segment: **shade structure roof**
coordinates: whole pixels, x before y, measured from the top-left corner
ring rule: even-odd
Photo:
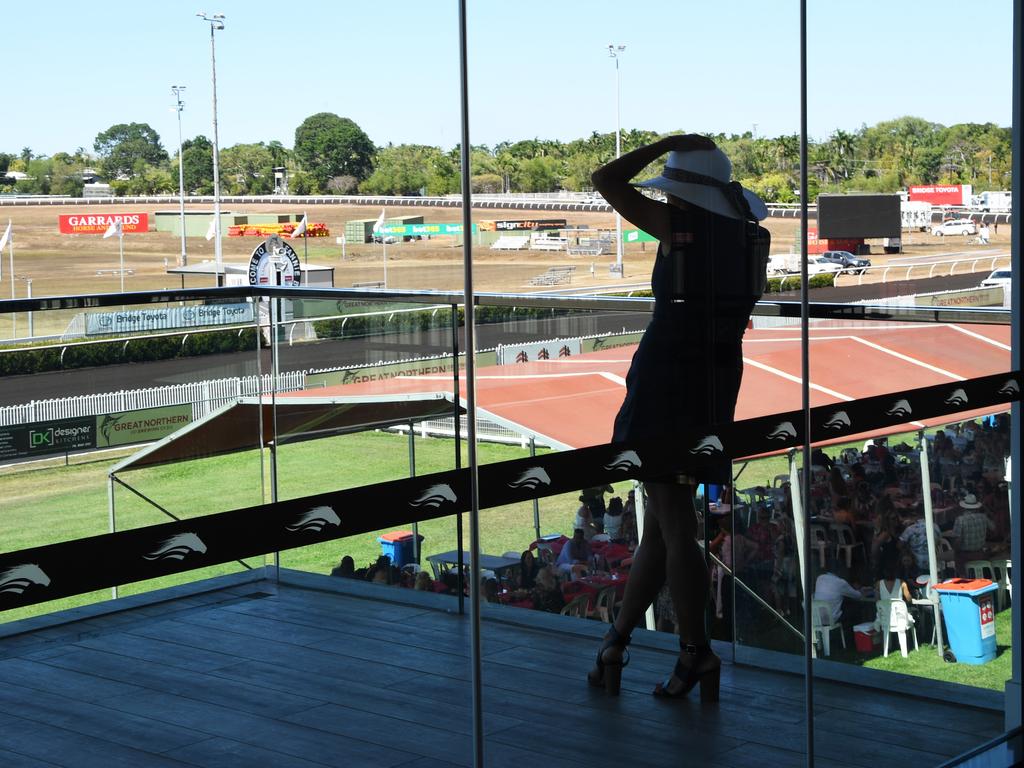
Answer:
[[[113,467],[110,474],[127,470],[221,455],[258,448],[262,445],[273,444],[276,428],[277,444],[333,435],[357,432],[445,417],[466,413],[463,404],[455,405],[452,393],[432,392],[428,393],[342,396],[298,396],[270,398],[242,398],[219,409],[145,448]]]

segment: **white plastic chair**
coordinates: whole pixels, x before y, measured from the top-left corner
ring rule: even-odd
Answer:
[[[821,639],[823,651],[827,658],[830,654],[830,633],[834,630],[839,630],[842,647],[846,649],[845,635],[841,624],[832,620],[830,602],[822,600],[812,600],[812,633]]]
[[[824,528],[819,525],[812,525],[810,529],[811,533],[811,548],[818,551],[820,568],[824,569],[826,565],[826,552],[831,547],[831,543]]]
[[[903,599],[897,598],[889,600],[880,600],[876,603],[878,615],[881,619],[883,636],[883,656],[887,658],[889,646],[890,635],[894,633],[898,635],[899,643],[902,657],[906,658],[908,654],[906,634],[909,630],[913,637],[915,650],[919,649],[917,636],[913,618],[910,614]]]
[[[835,523],[831,526],[836,536],[836,557],[838,558],[841,551],[845,553],[845,559],[847,568],[852,567],[852,554],[854,549],[860,548],[863,556],[864,550],[863,543],[857,540],[852,529],[848,524]]]
[[[933,584],[930,577],[925,585],[924,590],[925,596],[922,598],[912,598],[912,604],[916,606],[922,606],[922,610],[928,610],[932,611],[932,632],[930,642],[933,645],[937,645],[938,639],[938,632],[936,624],[937,614],[933,600],[932,591]],[[915,630],[915,642],[916,640],[916,628]]]

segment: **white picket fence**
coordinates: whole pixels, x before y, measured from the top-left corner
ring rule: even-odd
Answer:
[[[149,388],[52,399],[34,400],[19,405],[0,407],[0,427],[85,416],[100,415],[172,405],[192,404],[194,419],[201,418],[220,407],[241,397],[254,397],[272,391],[274,384],[273,375],[236,377]],[[277,386],[278,393],[305,389],[305,372],[299,371],[279,375]]]

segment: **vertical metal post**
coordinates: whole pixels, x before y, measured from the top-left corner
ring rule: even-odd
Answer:
[[[1024,0],[1013,0],[1012,84],[1011,151],[1012,193],[1019,209],[1021,198],[1021,178],[1024,171],[1021,160],[1024,149],[1024,129],[1020,91],[1024,84],[1024,55],[1021,50],[1024,45]],[[1021,403],[1017,400],[1011,404],[1011,458],[1007,473],[1011,520],[1010,528],[1015,534],[1011,536],[1012,588],[1014,596],[1021,595],[1022,520],[1020,503],[1021,459],[1020,445],[1022,432]],[[1024,637],[1024,621],[1018,604],[1011,613],[1011,645],[1012,651],[1011,678],[1005,685],[1005,725],[1007,729],[1022,725],[1022,641]],[[1022,271],[1021,246],[1021,234],[1015,226],[1011,242],[1011,270],[1018,276],[1006,290],[1010,292],[1011,324],[1011,370],[1020,371],[1022,367],[1022,293],[1020,276]]]
[[[409,478],[416,476],[415,447],[414,423],[410,420],[408,427]],[[412,522],[413,544],[413,558],[416,563],[420,563],[420,551],[418,527],[418,522]]]
[[[808,190],[807,39],[807,0],[800,0],[800,20],[799,25],[800,47],[800,210],[801,298],[801,385],[804,428],[802,498],[810,501],[811,470],[811,441],[809,369],[809,319],[807,243],[808,227]],[[802,573],[804,601],[804,647],[806,758],[808,768],[814,767],[814,742],[812,597],[813,591],[811,560],[805,556]],[[804,552],[810,551],[810,526],[804,526]]]
[[[120,292],[124,294],[124,285],[125,273],[124,260],[123,237],[123,223],[118,233],[120,264],[119,275],[120,273]]]
[[[176,107],[178,122],[179,146],[179,193],[181,236],[181,252],[179,260],[179,266],[187,266],[184,188],[183,169],[183,147],[181,114],[185,105],[181,97],[181,93],[187,87],[174,85],[171,89],[176,98]]]
[[[535,538],[539,540],[541,535],[540,530],[539,503],[538,499],[535,496],[532,502],[533,506],[533,514],[535,533]],[[536,444],[535,437],[531,436],[529,442],[531,459],[536,456]]]
[[[27,314],[28,316],[28,335],[30,339],[34,339],[34,312],[30,309]],[[27,290],[27,298],[32,299],[32,278],[26,278]]]
[[[919,430],[918,437],[920,456],[920,471],[929,565],[929,576],[931,585],[938,585],[938,574],[933,509],[931,493],[930,469],[928,460],[927,443],[923,430]],[[928,598],[932,601],[936,631],[937,651],[939,658],[943,658],[943,639],[938,596],[930,587],[927,591]]]
[[[453,304],[451,308],[451,320],[453,360],[453,375],[454,425],[455,470],[462,467],[461,445],[460,383],[459,368],[458,316],[458,305]],[[464,588],[464,577],[462,553],[464,549],[463,534],[463,517],[460,511],[456,516],[456,526],[457,576],[457,591],[458,611],[459,615],[463,615],[465,611]]]
[[[474,296],[472,262],[472,238],[463,237],[464,269],[467,429],[468,467],[470,475],[470,556],[471,592],[470,598],[473,736],[473,763],[475,768],[485,768],[483,739],[481,637],[480,629],[481,607],[479,557],[479,501],[476,422]],[[469,112],[466,0],[459,0],[461,156],[461,177],[463,233],[472,232]]]
[[[279,384],[279,357],[278,334],[280,319],[280,298],[273,297],[270,303],[271,314],[270,319],[272,367],[271,400],[272,440],[270,444],[270,464],[272,503],[277,503],[278,495],[277,450],[279,443],[277,419],[276,397]],[[280,552],[276,550],[273,554],[273,564],[275,571],[275,578],[280,579]],[[275,269],[276,280],[279,284],[281,277],[280,270]]]
[[[635,487],[635,514],[637,530],[637,550],[643,544],[644,533],[645,499],[643,485],[636,482]],[[656,623],[653,604],[647,606],[645,613],[645,625],[647,629],[652,631],[656,629]]]
[[[217,108],[216,70],[215,47],[215,30],[224,28],[223,22],[210,22],[211,59],[212,83],[213,135],[213,144],[214,206],[215,232],[215,262],[218,280],[223,263],[221,233],[221,220],[219,170],[219,146]]]
[[[114,484],[113,477],[108,474],[108,513],[110,533],[116,533],[116,528],[115,503]],[[118,599],[118,585],[111,586],[111,599]]]

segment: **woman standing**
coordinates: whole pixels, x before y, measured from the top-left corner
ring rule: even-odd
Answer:
[[[694,135],[673,135],[628,153],[599,169],[593,176],[594,187],[625,218],[660,241],[651,281],[655,299],[654,315],[635,353],[626,382],[626,396],[615,422],[613,441],[633,441],[678,436],[694,426],[732,421],[742,373],[741,341],[752,309],[764,286],[769,234],[755,223],[768,214],[764,202],[731,179],[731,163],[710,138]],[[703,624],[708,595],[708,571],[696,538],[695,488],[699,482],[729,483],[731,462],[724,455],[714,471],[703,472],[700,479],[689,469],[647,483],[643,540],[635,556],[620,612],[604,640],[588,680],[617,695],[631,631],[667,581],[678,624],[680,655],[671,675],[654,690],[655,695],[681,698],[700,682],[702,701],[718,700],[720,661],[712,651]],[[636,185],[662,191],[668,200],[664,204],[642,194],[629,182],[638,172],[668,152],[662,175]]]

